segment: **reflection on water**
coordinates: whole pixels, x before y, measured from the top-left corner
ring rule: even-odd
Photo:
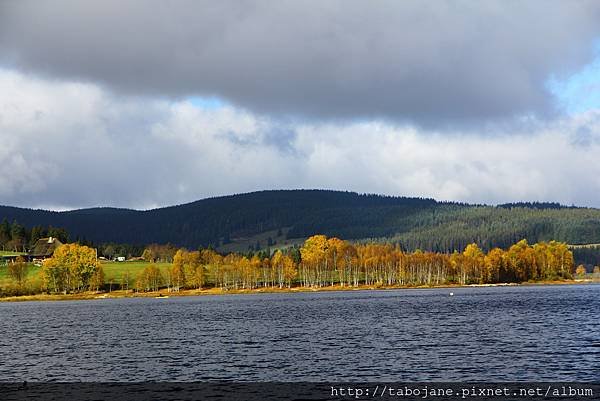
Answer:
[[[193,381],[215,379],[275,381],[413,381],[522,381],[598,381],[600,377],[600,286],[579,285],[575,286],[452,288],[452,297],[447,289],[339,292],[185,297],[162,299],[147,298],[52,302],[0,303],[0,381],[129,381],[160,380]]]

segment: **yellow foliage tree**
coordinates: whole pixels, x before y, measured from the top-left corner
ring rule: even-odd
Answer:
[[[14,280],[20,288],[25,282],[28,274],[29,268],[25,260],[22,256],[18,256],[14,262],[8,263],[7,268],[8,273],[10,277]]]
[[[503,275],[505,270],[505,253],[502,249],[494,248],[488,252],[484,259],[485,265],[485,269],[484,282],[489,283],[499,283],[501,275]]]
[[[97,259],[96,250],[79,244],[74,243],[72,244],[64,244],[57,248],[51,258],[44,261],[42,268],[42,272],[46,288],[51,292],[76,292],[90,289],[90,282],[92,278],[100,269],[100,265]]]
[[[328,247],[327,239],[325,235],[315,235],[308,238],[300,249],[303,281],[304,286],[321,286],[323,282],[323,276],[324,272],[327,268],[327,260],[326,255]]]
[[[463,253],[462,269],[460,271],[460,280],[461,284],[466,284],[471,281],[483,282],[482,274],[484,265],[484,254],[475,242],[471,244],[467,245]]]

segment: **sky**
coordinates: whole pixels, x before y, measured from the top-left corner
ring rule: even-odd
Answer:
[[[518,201],[556,201],[570,205],[600,207],[600,1],[357,1],[122,1],[81,2],[60,0],[51,2],[23,0],[0,2],[0,204],[58,210],[99,206],[145,209],[189,202],[202,198],[267,189],[320,188],[491,204]]]

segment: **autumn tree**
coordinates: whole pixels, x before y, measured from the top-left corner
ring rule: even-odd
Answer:
[[[29,267],[25,260],[22,256],[18,256],[14,262],[8,263],[7,267],[8,273],[11,279],[20,287],[24,284],[27,278]]]
[[[271,266],[274,271],[274,275],[279,288],[283,287],[285,281],[284,278],[283,255],[282,250],[276,250],[271,259]]]
[[[548,248],[552,259],[551,270],[552,268],[550,275],[565,279],[569,279],[572,278],[572,271],[575,263],[572,252],[565,243],[555,241],[551,241]]]
[[[276,281],[279,288],[283,288],[284,284],[291,288],[291,282],[295,279],[297,275],[297,271],[296,266],[292,258],[288,255],[284,254],[278,249],[273,255],[270,265],[275,269]]]
[[[499,248],[494,248],[488,252],[484,259],[485,271],[484,270],[483,282],[488,283],[496,283],[500,282],[501,278],[505,276],[506,272],[505,252]]]
[[[463,257],[461,265],[459,267],[459,271],[460,283],[464,285],[472,281],[478,282],[482,282],[483,280],[484,254],[475,242],[471,244],[467,245],[463,253]]]
[[[131,275],[129,270],[125,269],[122,273],[120,279],[120,288],[123,290],[127,291],[130,289]]]
[[[341,282],[340,275],[340,267],[344,268],[340,263],[343,258],[343,253],[345,245],[345,241],[335,237],[327,239],[326,253],[325,255],[328,268],[327,272],[329,277],[329,281],[332,287],[336,282]]]
[[[142,254],[143,259],[149,262],[156,262],[160,261],[170,263],[172,263],[174,256],[177,252],[177,248],[171,244],[152,244],[147,246],[144,250]]]
[[[44,261],[42,268],[42,272],[46,287],[51,292],[75,292],[90,289],[90,281],[100,268],[100,265],[97,260],[95,249],[74,243],[62,245],[56,249],[52,257]]]
[[[164,283],[164,279],[162,274],[158,266],[154,263],[150,263],[149,265],[145,267],[143,271],[138,275],[136,282],[136,286],[138,290],[145,291],[158,291]]]
[[[144,261],[152,263],[157,259],[157,256],[155,252],[150,248],[145,248],[141,256]]]
[[[300,249],[301,259],[301,277],[304,286],[321,286],[323,283],[323,277],[324,273],[327,269],[327,262],[326,253],[328,249],[327,237],[323,235],[315,235],[308,238]]]
[[[508,276],[506,281],[517,282],[522,282],[530,280],[535,280],[537,275],[536,273],[537,269],[535,253],[534,249],[528,245],[527,240],[523,239],[510,247],[506,253],[508,266],[507,276]]]
[[[185,273],[184,268],[186,261],[188,252],[184,249],[179,249],[174,256],[172,265],[170,271],[170,277],[171,283],[170,283],[175,291],[179,291],[181,287],[185,284]]]
[[[341,286],[348,285],[358,286],[360,278],[360,267],[358,261],[358,255],[356,247],[345,240],[341,250],[340,248],[341,258],[339,258],[337,266],[340,278],[340,282]]]
[[[201,289],[204,284],[206,280],[206,275],[204,266],[202,263],[202,259],[201,254],[198,250],[193,252],[188,252],[185,259],[184,268],[184,272],[186,280],[186,287],[191,288]]]
[[[290,288],[293,280],[297,277],[298,272],[296,266],[296,264],[290,255],[284,255],[282,262],[283,268],[283,277],[289,289]]]
[[[581,264],[577,266],[575,273],[578,277],[582,278],[585,277],[585,276],[587,272],[586,267],[583,265]]]
[[[255,254],[249,261],[248,270],[246,280],[247,286],[251,289],[258,287],[258,282],[260,275],[260,271],[262,267],[262,260],[259,256]]]
[[[105,276],[104,271],[101,265],[100,265],[98,269],[94,272],[90,280],[90,289],[96,291],[96,292],[100,290],[104,285],[105,281]]]

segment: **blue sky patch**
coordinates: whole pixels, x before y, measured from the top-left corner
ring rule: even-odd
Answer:
[[[559,108],[570,114],[576,114],[600,108],[600,41],[596,41],[595,50],[596,57],[592,62],[586,65],[580,70],[564,80],[560,80],[553,76],[549,80],[547,85],[550,91],[555,97]]]
[[[209,97],[193,96],[186,99],[196,107],[209,110],[220,109],[228,104],[218,97]]]

